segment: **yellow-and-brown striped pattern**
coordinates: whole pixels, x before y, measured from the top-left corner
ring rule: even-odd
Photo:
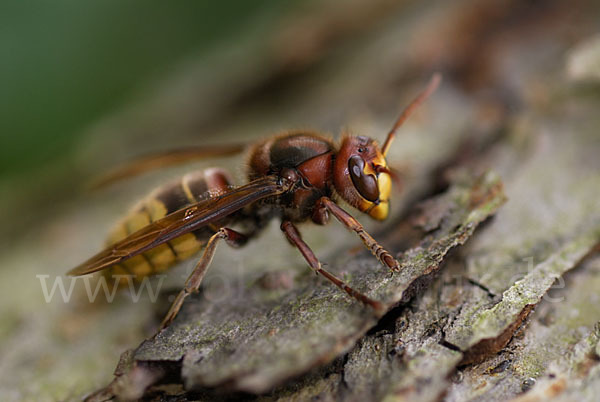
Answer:
[[[130,234],[159,219],[175,211],[186,207],[201,200],[227,190],[229,179],[225,172],[219,169],[212,169],[205,171],[194,172],[184,176],[180,179],[160,187],[139,203],[117,224],[108,237],[107,242],[108,246],[121,240]],[[138,282],[147,276],[162,273],[178,262],[189,258],[202,249],[211,235],[215,233],[214,228],[204,227],[194,232],[183,235],[137,256],[131,258],[104,271],[104,275],[111,284],[115,275],[133,275]],[[126,278],[121,278],[117,286],[122,286],[128,283]]]

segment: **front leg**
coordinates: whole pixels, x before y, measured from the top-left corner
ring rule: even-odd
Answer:
[[[325,207],[348,229],[355,232],[361,239],[365,245],[378,260],[392,271],[399,271],[401,264],[371,236],[366,231],[362,225],[352,216],[334,202],[329,197],[323,197],[317,202]]]

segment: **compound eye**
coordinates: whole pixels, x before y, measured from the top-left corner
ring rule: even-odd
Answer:
[[[374,175],[364,173],[365,163],[363,159],[357,155],[350,157],[348,164],[350,176],[355,187],[363,198],[369,201],[374,202],[379,199],[379,191],[377,181]]]

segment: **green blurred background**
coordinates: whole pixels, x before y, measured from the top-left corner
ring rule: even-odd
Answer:
[[[0,5],[0,79],[1,97],[0,178],[34,171],[69,156],[82,133],[90,123],[127,102],[135,91],[166,74],[175,66],[191,57],[196,57],[223,41],[235,41],[249,24],[269,13],[277,12],[293,3],[270,0],[211,2],[207,1],[151,2],[145,0],[84,2],[75,0],[56,2],[7,0]]]

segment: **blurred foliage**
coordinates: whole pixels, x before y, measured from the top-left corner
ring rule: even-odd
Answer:
[[[0,176],[13,174],[42,167],[69,153],[80,134],[90,123],[128,101],[136,89],[162,76],[184,59],[201,54],[222,41],[235,41],[243,31],[245,26],[262,13],[284,9],[294,2],[278,2],[274,0],[232,0],[225,2],[191,1],[167,2],[139,0],[124,2],[116,0],[104,1],[80,1],[74,0],[57,2],[8,0],[0,4],[0,87],[2,91],[0,98]]]

